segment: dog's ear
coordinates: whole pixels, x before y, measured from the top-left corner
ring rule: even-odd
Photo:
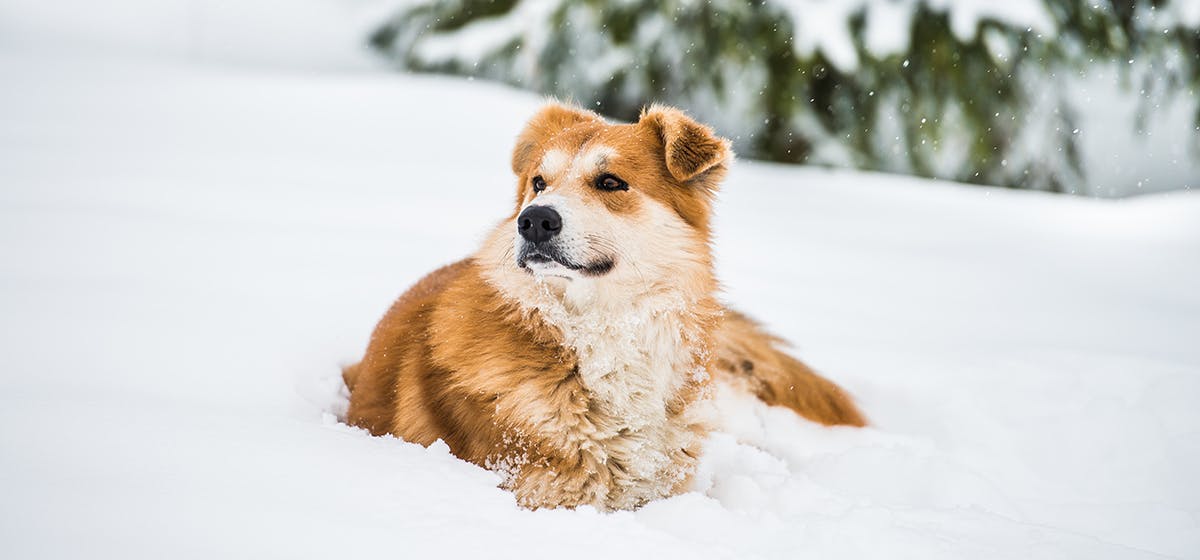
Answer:
[[[642,111],[638,122],[656,129],[663,143],[666,167],[676,179],[686,182],[715,167],[726,163],[733,156],[729,141],[716,135],[710,128],[693,120],[678,109],[658,105],[654,105]]]
[[[579,123],[593,121],[602,122],[602,118],[594,113],[555,102],[546,105],[532,117],[518,137],[513,151],[511,164],[514,172],[519,175],[525,171],[531,162],[531,158],[535,157],[541,144],[558,133]]]

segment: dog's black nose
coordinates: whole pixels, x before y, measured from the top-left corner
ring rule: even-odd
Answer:
[[[562,226],[561,217],[552,207],[536,205],[527,207],[519,216],[517,220],[518,233],[526,240],[532,242],[541,242],[549,240],[560,233]]]

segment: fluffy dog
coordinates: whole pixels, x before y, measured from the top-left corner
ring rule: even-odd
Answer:
[[[443,439],[456,456],[500,472],[521,505],[531,508],[591,505],[601,510],[628,509],[686,490],[709,429],[711,383],[724,381],[822,424],[864,425],[863,417],[845,393],[778,348],[779,341],[718,301],[709,240],[712,199],[733,157],[728,142],[676,109],[657,106],[645,110],[635,124],[610,124],[594,113],[553,103],[538,111],[518,137],[511,164],[518,179],[515,206],[472,257],[435,271],[404,293],[381,320],[361,361],[343,371],[351,396],[347,420],[377,435],[391,434],[424,446]]]

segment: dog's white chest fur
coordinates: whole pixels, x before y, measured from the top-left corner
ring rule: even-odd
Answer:
[[[682,450],[695,447],[697,437],[692,427],[698,421],[692,414],[670,415],[667,405],[694,376],[705,376],[706,372],[697,370],[696,353],[701,351],[693,334],[687,330],[686,306],[672,298],[655,298],[616,308],[603,305],[588,295],[576,300],[569,295],[565,300],[554,297],[539,300],[537,307],[544,318],[561,331],[565,345],[575,351],[579,376],[588,393],[590,426],[587,438],[593,445],[585,446],[584,452],[593,453],[612,471],[615,488],[609,490],[609,498],[618,500],[617,507],[634,507],[647,500],[668,495],[688,472],[691,460]]]

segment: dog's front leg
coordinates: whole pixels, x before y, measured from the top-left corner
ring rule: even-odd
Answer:
[[[608,467],[596,458],[594,454],[582,450],[572,453],[569,449],[552,457],[546,457],[528,463],[522,467],[512,483],[512,489],[520,505],[529,509],[550,508],[574,508],[585,505],[591,505],[602,511],[612,510],[609,496],[612,489],[612,475]]]

